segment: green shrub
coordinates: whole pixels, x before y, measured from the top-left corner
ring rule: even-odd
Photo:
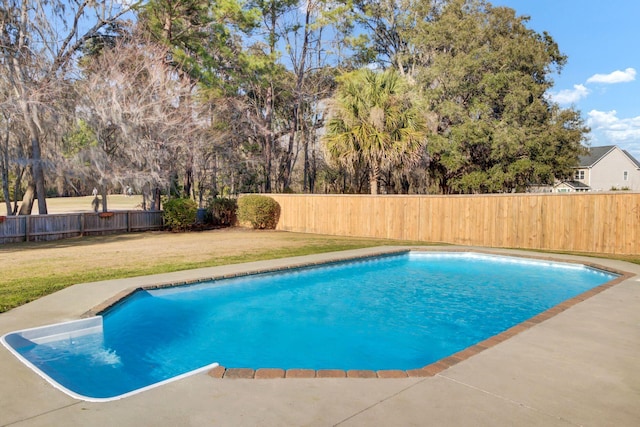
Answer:
[[[240,222],[247,222],[251,224],[254,229],[275,229],[279,219],[280,213],[280,206],[275,200],[269,197],[261,195],[249,195],[241,197],[238,201],[237,217]]]
[[[234,198],[217,197],[213,199],[209,204],[209,210],[212,214],[212,221],[213,225],[224,226],[231,226],[236,223],[237,217],[238,201]]]
[[[173,231],[185,231],[192,227],[196,220],[198,206],[196,202],[191,199],[176,198],[168,200],[164,203],[163,216],[165,227]]]

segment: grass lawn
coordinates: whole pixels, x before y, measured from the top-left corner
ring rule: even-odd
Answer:
[[[136,276],[237,263],[375,246],[402,244],[420,244],[416,242],[402,242],[374,239],[327,236],[271,231],[258,231],[235,228],[229,229],[184,233],[152,232],[105,236],[84,237],[48,242],[32,242],[0,245],[0,264],[2,268],[2,277],[0,281],[0,313],[73,284],[95,281]]]
[[[152,232],[105,236],[84,237],[50,242],[31,242],[12,244],[0,244],[0,313],[74,284],[94,281],[137,276],[228,264],[384,245],[419,245],[425,243],[362,238],[328,236],[272,231],[258,231],[235,228],[231,229],[184,233]],[[91,196],[71,198],[55,198],[46,200],[50,213],[91,211]],[[138,209],[142,200],[140,196],[127,197],[113,194],[109,199],[109,210]],[[640,264],[640,256],[617,256],[594,254],[580,254],[623,260]],[[0,204],[0,216],[4,211],[4,204]]]
[[[66,197],[50,198],[46,199],[48,212],[50,214],[77,212],[93,212],[92,202],[93,196],[85,196],[83,197]],[[141,209],[142,203],[142,195],[135,195],[128,197],[118,194],[107,196],[107,206],[109,210],[134,210]],[[6,205],[3,201],[0,205],[0,215],[6,215]],[[38,214],[38,204],[36,199],[31,213]]]

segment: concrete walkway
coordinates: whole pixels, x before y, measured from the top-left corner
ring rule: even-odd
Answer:
[[[104,403],[90,403],[73,399],[51,386],[19,361],[5,347],[0,347],[0,426],[208,426],[212,425],[231,426],[426,426],[639,426],[640,420],[640,276],[634,276],[545,321],[432,377],[393,379],[215,379],[203,372],[121,400]],[[20,329],[79,318],[88,311],[126,289],[149,284],[183,281],[332,259],[336,255],[326,254],[197,270],[148,277],[77,285],[0,315],[0,335]],[[640,265],[608,260],[555,255],[556,259],[589,262],[640,275]],[[381,252],[378,248],[345,252],[351,256]],[[491,250],[496,253],[527,255],[522,251]]]

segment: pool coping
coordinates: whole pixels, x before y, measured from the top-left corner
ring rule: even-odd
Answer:
[[[131,295],[139,291],[196,285],[207,281],[220,280],[263,274],[281,272],[293,269],[353,261],[382,256],[390,256],[413,252],[429,252],[474,253],[582,265],[618,275],[618,277],[566,300],[500,333],[435,362],[415,369],[401,370],[397,369],[383,370],[356,370],[295,368],[291,369],[273,368],[228,368],[218,365],[206,373],[214,379],[287,379],[338,378],[379,379],[392,379],[432,377],[543,322],[558,315],[571,307],[623,282],[636,274],[592,262],[555,257],[551,254],[526,254],[508,253],[487,249],[438,246],[427,249],[423,247],[383,248],[376,252],[364,254],[340,256],[341,252],[330,253],[338,256],[326,260],[293,262],[285,266],[253,269],[235,273],[215,275],[186,281],[171,281],[129,288],[120,292],[84,313],[81,318],[97,316],[114,307]]]

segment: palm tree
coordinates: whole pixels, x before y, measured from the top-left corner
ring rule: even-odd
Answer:
[[[328,123],[324,141],[327,152],[333,160],[352,170],[356,164],[363,163],[369,166],[370,194],[378,194],[378,180],[381,172],[396,165],[408,163],[419,156],[419,151],[426,139],[426,128],[424,118],[410,98],[409,86],[394,70],[380,72],[369,69],[362,69],[342,76],[333,104],[331,118]]]

